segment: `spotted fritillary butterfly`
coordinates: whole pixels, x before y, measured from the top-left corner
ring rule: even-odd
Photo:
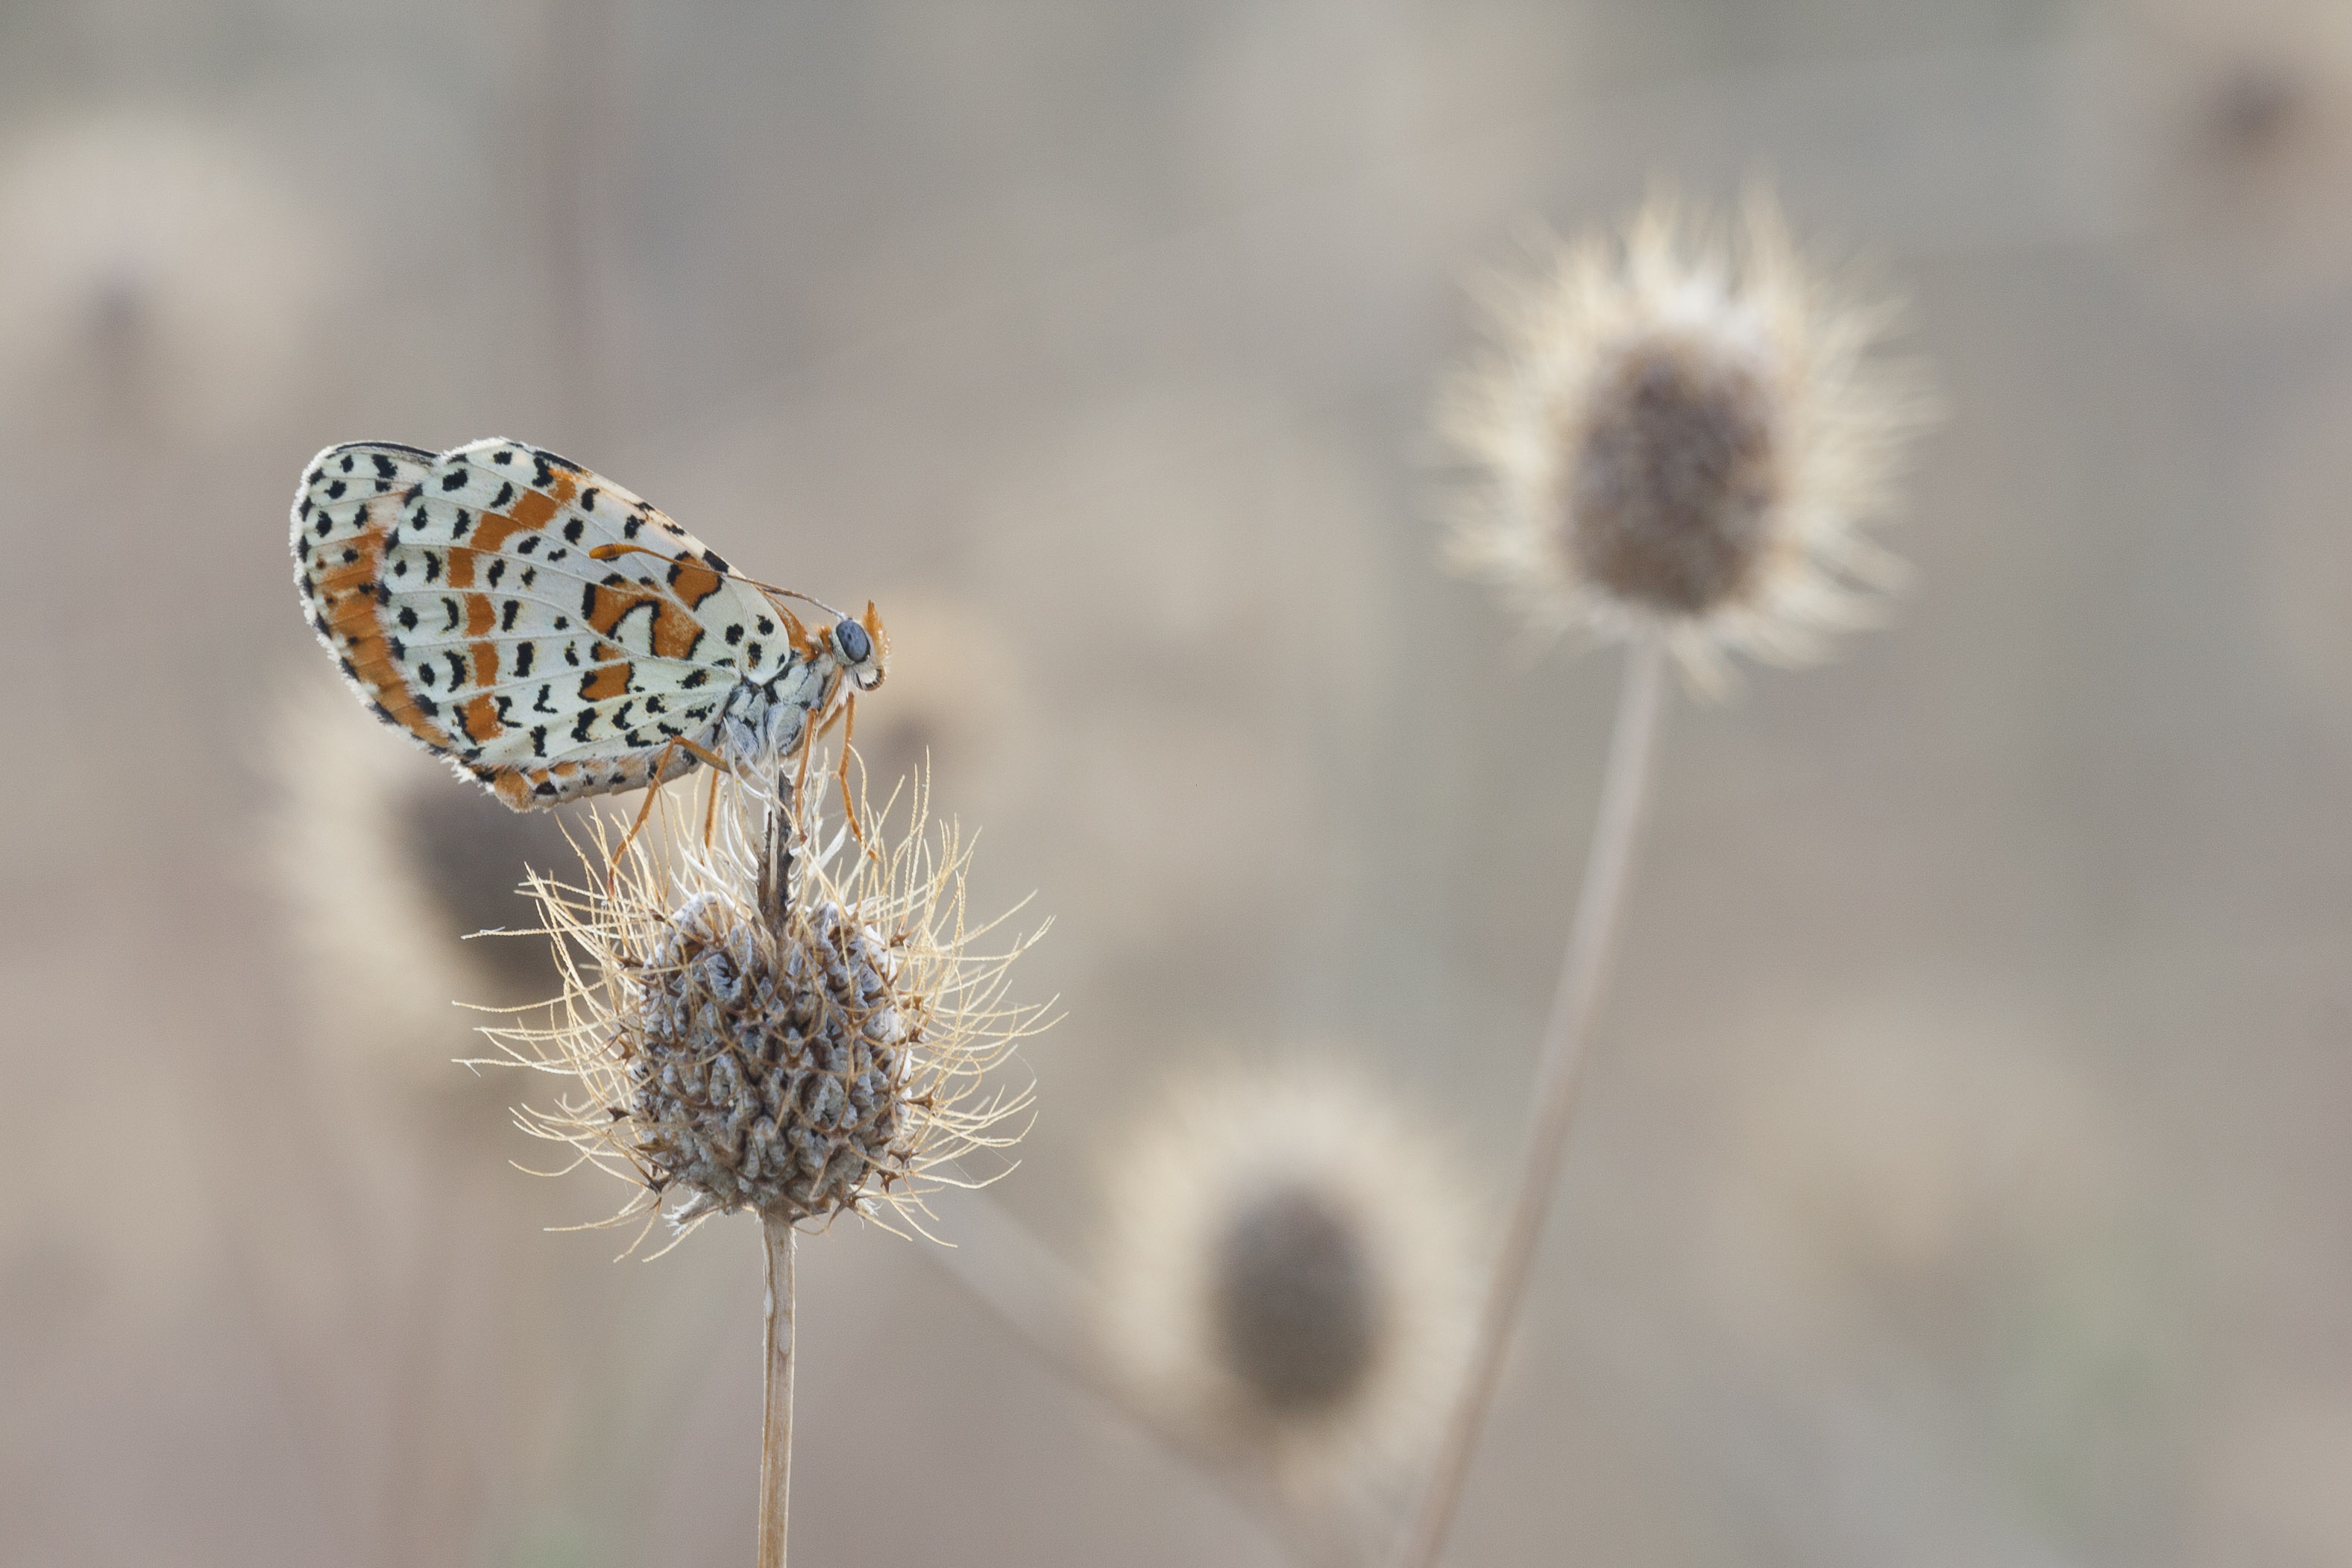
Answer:
[[[291,512],[296,580],[316,632],[371,709],[520,810],[662,781],[712,758],[731,768],[768,768],[804,745],[837,699],[882,683],[888,644],[875,610],[811,628],[770,591],[734,575],[723,559],[639,497],[552,453],[497,437],[440,454],[385,442],[330,446],[308,465]]]

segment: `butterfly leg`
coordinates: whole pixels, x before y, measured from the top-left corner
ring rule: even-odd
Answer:
[[[854,731],[855,693],[845,698],[842,712],[844,730],[840,758],[837,769],[837,781],[844,803],[845,819],[858,844],[870,857],[877,854],[865,839],[847,780],[847,771],[851,752],[851,741]]]
[[[644,800],[627,832],[614,851],[608,863],[607,897],[612,897],[617,885],[617,874],[620,862],[647,821],[654,805],[663,776],[678,746],[678,739],[673,738],[665,746],[649,775],[644,792]]]
[[[836,776],[844,801],[846,823],[857,843],[870,854],[876,853],[866,841],[846,779],[851,735],[854,731],[855,693],[845,695],[842,705],[832,712],[821,725],[815,726],[804,744],[803,765],[803,781],[808,763],[808,758],[817,741],[822,739],[837,722],[845,726],[843,744]]]
[[[608,866],[608,896],[616,885],[619,862],[647,821],[670,762],[677,752],[682,749],[710,768],[713,775],[709,806],[706,818],[704,846],[709,847],[715,813],[716,795],[719,774],[727,768],[723,759],[709,748],[682,736],[668,740],[650,772],[645,792],[645,800],[629,830],[614,852]]]
[[[816,738],[815,727],[805,714],[803,719],[803,729],[800,744],[801,756],[792,798],[794,811],[797,815],[799,804],[803,799],[810,762]]]

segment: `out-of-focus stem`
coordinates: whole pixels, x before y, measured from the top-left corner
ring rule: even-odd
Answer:
[[[1534,1112],[1472,1356],[1396,1568],[1433,1568],[1448,1531],[1493,1399],[1544,1225],[1549,1215],[1581,1079],[1590,1030],[1600,999],[1644,804],[1662,706],[1664,650],[1662,638],[1649,632],[1631,642],[1591,847],[1538,1063]]]
[[[767,1260],[767,1288],[763,1354],[765,1389],[760,1500],[759,1568],[785,1568],[793,1412],[795,1231],[787,1220],[762,1217]]]
[[[984,1194],[972,1191],[958,1199],[961,1245],[922,1249],[921,1252],[1020,1335],[1048,1365],[1135,1423],[1139,1428],[1222,1490],[1245,1518],[1258,1525],[1297,1563],[1313,1564],[1355,1561],[1328,1532],[1288,1510],[1267,1477],[1213,1453],[1144,1405],[1093,1350],[1091,1284]]]

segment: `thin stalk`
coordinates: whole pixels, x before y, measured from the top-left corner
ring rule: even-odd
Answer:
[[[958,1196],[960,1244],[919,1250],[1017,1333],[1053,1369],[1129,1419],[1173,1456],[1192,1466],[1291,1558],[1302,1564],[1349,1563],[1361,1558],[1342,1552],[1328,1531],[1300,1517],[1262,1471],[1216,1453],[1135,1398],[1131,1390],[1093,1350],[1091,1284],[984,1193],[971,1192]]]
[[[1664,650],[1662,638],[1651,632],[1631,641],[1593,838],[1539,1059],[1535,1107],[1471,1361],[1451,1414],[1397,1568],[1434,1568],[1494,1397],[1538,1241],[1549,1215],[1582,1075],[1589,1033],[1601,993],[1645,800],[1662,708]]]
[[[787,1220],[762,1216],[768,1265],[764,1343],[765,1383],[760,1502],[759,1568],[785,1568],[793,1411],[795,1230]]]

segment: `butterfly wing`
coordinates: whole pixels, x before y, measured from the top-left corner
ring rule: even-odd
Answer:
[[[637,786],[690,769],[695,759],[671,738],[705,739],[739,681],[765,682],[803,657],[773,604],[728,573],[725,561],[641,497],[554,454],[506,439],[488,439],[437,455],[397,444],[355,443],[328,448],[310,464],[296,497],[291,528],[297,581],[318,633],[372,709],[521,810]],[[600,561],[589,553],[603,544],[646,549]]]

